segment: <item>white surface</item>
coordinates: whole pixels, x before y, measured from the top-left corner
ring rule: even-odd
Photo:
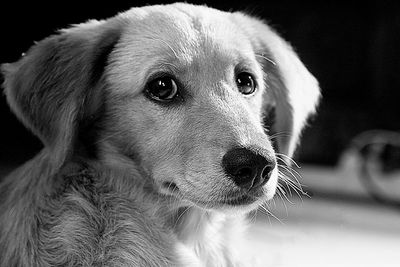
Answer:
[[[329,266],[400,267],[400,209],[375,204],[370,201],[359,201],[355,202],[339,199],[326,199],[318,197],[310,198],[305,197],[302,201],[298,198],[292,199],[293,204],[276,200],[276,204],[270,203],[270,210],[280,221],[258,211],[257,220],[250,229],[250,237],[256,245],[252,248],[263,258],[263,266],[308,267],[316,266],[320,267]],[[302,183],[326,191],[340,192],[368,197],[357,177],[344,169],[329,169],[310,167],[303,167],[302,172]]]

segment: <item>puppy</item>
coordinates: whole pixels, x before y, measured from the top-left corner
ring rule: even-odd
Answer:
[[[178,3],[174,4],[135,8],[106,20],[92,20],[62,31],[37,43],[16,63],[3,65],[5,95],[12,111],[44,144],[43,150],[34,158],[3,179],[0,190],[0,266],[250,266],[252,261],[239,253],[243,240],[241,234],[246,214],[274,196],[278,181],[277,154],[292,156],[307,118],[314,110],[319,97],[318,83],[300,61],[290,46],[263,22],[242,13],[227,13],[203,6]]]

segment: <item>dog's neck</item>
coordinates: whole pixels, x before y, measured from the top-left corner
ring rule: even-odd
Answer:
[[[227,219],[225,215],[203,210],[199,208],[195,207],[186,207],[178,210],[173,221],[174,221],[174,230],[179,240],[186,244],[190,246],[196,247],[200,246],[204,243],[207,243],[207,239],[213,238],[215,242],[215,231],[220,232],[224,224]]]
[[[154,203],[153,211],[163,218],[164,223],[164,227],[169,228],[175,235],[178,241],[185,245],[188,248],[203,262],[204,266],[230,266],[230,259],[234,257],[235,251],[231,245],[241,243],[237,240],[243,240],[241,235],[243,231],[245,218],[245,214],[228,215],[222,212],[205,210],[195,206],[182,204],[179,199],[172,197],[162,195],[156,192],[150,183],[142,182],[151,180],[140,176],[144,175],[136,169],[128,169],[117,167],[113,164],[110,168],[117,172],[115,178],[119,181],[110,181],[114,188],[121,188],[126,196],[130,193],[125,191],[130,189],[128,185],[136,187],[141,187],[140,191],[144,193],[141,197],[145,198],[140,202],[149,204]],[[135,176],[140,177],[140,181],[136,181]],[[160,205],[161,201],[164,204]]]
[[[236,239],[243,239],[237,235],[240,234],[244,224],[243,225],[244,216],[239,216],[231,217],[225,214],[211,211],[206,211],[196,207],[180,208],[175,221],[174,230],[179,240],[194,252],[198,258],[202,260],[205,266],[233,266],[231,261],[235,258],[236,251],[232,245],[236,244]]]

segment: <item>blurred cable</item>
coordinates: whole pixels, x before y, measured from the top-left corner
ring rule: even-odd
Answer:
[[[352,140],[350,148],[358,154],[360,159],[360,166],[358,166],[358,175],[369,194],[377,201],[382,203],[400,208],[400,132],[381,130],[372,130],[361,133]]]

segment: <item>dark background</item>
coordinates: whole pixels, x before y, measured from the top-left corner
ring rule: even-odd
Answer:
[[[389,129],[398,131],[400,127],[400,9],[395,1],[336,2],[262,1],[220,2],[206,2],[209,6],[224,10],[243,10],[266,19],[287,40],[295,47],[301,59],[320,82],[323,98],[318,114],[311,122],[311,126],[305,132],[301,147],[296,157],[302,162],[333,165],[355,135],[369,129]],[[91,5],[87,2],[55,1],[47,3],[24,4],[16,1],[0,8],[0,20],[1,40],[0,63],[16,61],[34,42],[42,39],[53,33],[58,29],[93,18],[100,19],[112,16],[131,7],[168,2],[140,1],[99,1]],[[0,96],[0,165],[13,165],[21,163],[34,155],[41,147],[40,142],[28,132],[9,110],[4,95]],[[189,1],[198,4],[205,3],[198,1]]]

